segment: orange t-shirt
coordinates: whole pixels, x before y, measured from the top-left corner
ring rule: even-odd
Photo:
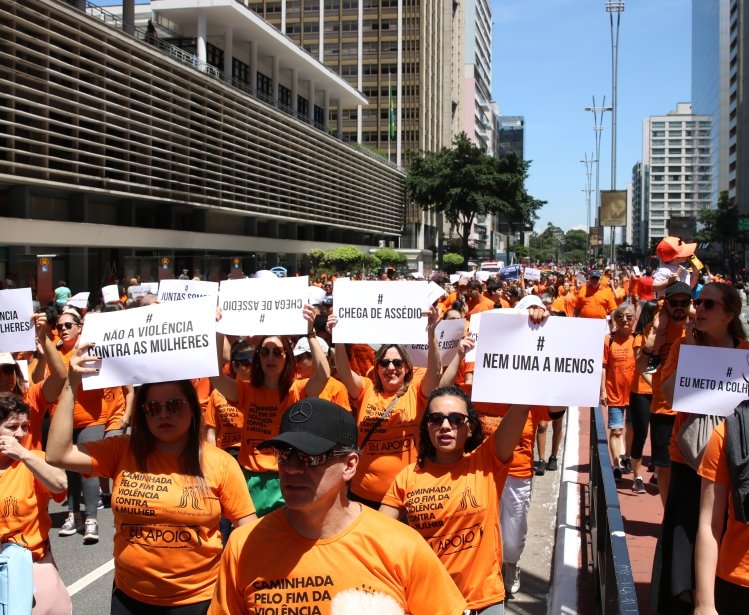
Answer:
[[[636,393],[645,395],[652,394],[652,386],[638,370],[636,370],[636,374],[631,386],[630,391],[632,393]],[[637,334],[634,336],[633,347],[633,351],[636,357],[638,350],[644,345],[644,338],[642,334]]]
[[[30,550],[34,561],[38,561],[45,556],[49,548],[48,534],[51,527],[51,519],[47,509],[51,496],[58,504],[66,499],[66,491],[52,495],[41,482],[37,480],[29,468],[22,461],[13,461],[7,469],[0,474],[0,494],[3,494],[3,510],[0,516],[0,536],[3,542],[13,542]],[[44,459],[44,452],[34,450],[32,454]]]
[[[202,445],[202,464],[207,492],[202,493],[196,479],[180,474],[178,455],[155,452],[147,458],[148,472],[141,472],[129,448],[130,436],[123,435],[84,444],[92,460],[92,474],[112,478],[112,509],[115,527],[114,545],[115,583],[118,588],[136,600],[160,606],[180,606],[210,599],[213,594],[222,548],[219,521],[222,515],[230,519],[240,519],[255,512],[240,468],[230,455],[210,444]]]
[[[278,390],[261,387],[255,388],[248,382],[237,381],[238,399],[236,405],[245,417],[242,433],[238,463],[252,472],[278,472],[277,462],[271,450],[259,451],[256,446],[264,441],[276,436],[279,432],[282,415],[286,409],[304,396],[304,381],[294,380],[285,399],[281,401]]]
[[[466,319],[469,320],[471,315],[485,311],[492,310],[494,309],[494,303],[492,300],[488,299],[481,294],[475,304],[467,304],[468,312],[467,310]]]
[[[727,526],[720,542],[716,571],[716,575],[725,581],[745,587],[749,587],[749,525],[738,521],[735,516],[734,499],[731,487],[731,482],[725,448],[726,424],[721,422],[715,429],[706,449],[698,472],[703,478],[728,487],[728,505]]]
[[[618,341],[615,335],[612,340],[607,336],[604,346],[603,365],[606,370],[605,388],[609,407],[623,407],[629,405],[630,391],[636,372],[636,365],[633,347],[634,339],[631,335],[622,341]]]
[[[453,464],[438,464],[428,461],[423,469],[411,464],[399,473],[383,499],[383,504],[406,511],[409,525],[418,531],[438,556],[467,601],[469,609],[479,609],[505,600],[505,592],[501,574],[502,558],[502,546],[499,525],[499,502],[510,465],[499,462],[495,438],[489,436],[478,448]]]
[[[216,445],[223,450],[240,447],[244,417],[243,413],[234,404],[228,400],[215,388],[211,393],[204,416],[204,420],[207,427],[211,427],[217,429]]]
[[[107,418],[105,426],[105,431],[121,429],[121,421],[126,409],[127,387],[119,387],[121,398],[116,392],[117,386],[110,389],[105,389],[105,401],[108,409],[111,413]]]
[[[365,376],[374,366],[374,351],[368,344],[352,344],[349,349],[350,352],[349,359],[351,370],[361,376]]]
[[[686,464],[677,441],[677,437],[680,430],[689,417],[691,413],[681,412],[675,412],[676,416],[669,442],[669,453],[672,461],[679,463]],[[668,358],[670,373],[675,372],[678,365],[679,352],[684,338],[681,338],[674,343]],[[743,339],[735,349],[749,349],[749,341]]]
[[[533,464],[536,432],[539,422],[552,420],[550,416],[548,406],[531,406],[521,437],[513,452],[513,458],[509,465],[508,475],[518,478],[532,478],[534,471]],[[476,402],[474,404],[479,414],[479,418],[485,436],[493,436],[511,404],[500,403]]]
[[[578,293],[576,307],[579,317],[604,319],[611,312],[617,307],[613,294],[610,289],[601,287],[594,291],[586,286],[583,286]]]
[[[344,384],[337,379],[330,377],[328,380],[324,388],[317,397],[333,402],[350,412],[352,411],[349,400],[348,392]],[[309,379],[301,379],[305,388]]]
[[[23,397],[25,402],[29,407],[29,430],[24,446],[30,450],[42,450],[42,428],[44,417],[49,407],[42,392],[43,382],[30,384]]]
[[[351,482],[351,490],[360,497],[379,502],[387,491],[394,478],[401,469],[416,460],[419,423],[426,408],[426,399],[420,392],[421,378],[415,374],[405,394],[399,398],[386,418],[369,438],[362,450],[357,471]],[[395,394],[388,395],[375,391],[373,382],[365,377],[361,393],[355,403],[359,409],[357,420],[360,446],[367,435],[395,398]]]
[[[465,610],[465,601],[437,557],[417,533],[405,525],[365,506],[348,526],[334,536],[316,540],[304,538],[289,525],[283,509],[275,511],[252,523],[237,528],[231,535],[223,555],[215,594],[208,611],[209,615],[236,615],[240,613],[281,613],[328,614],[331,610],[331,600],[343,590],[353,590],[385,594],[396,600],[405,612],[415,615],[455,615]]]
[[[651,402],[651,413],[657,414],[674,415],[675,413],[669,406],[661,390],[661,385],[662,381],[675,371],[678,357],[678,352],[675,359],[672,362],[670,352],[674,343],[684,335],[684,326],[680,324],[676,324],[668,323],[666,331],[665,340],[660,349],[658,355],[663,363],[661,367],[652,376],[652,388],[653,394]],[[646,338],[649,331],[653,324],[647,326],[644,334]]]
[[[210,378],[206,377],[200,378],[192,379],[192,383],[198,396],[201,407],[204,411],[206,410],[210,397],[212,389]]]

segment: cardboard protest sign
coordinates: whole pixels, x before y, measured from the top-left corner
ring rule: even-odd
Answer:
[[[427,300],[428,302],[426,306],[427,308],[443,297],[447,294],[443,288],[438,284],[434,282],[430,281],[427,286],[428,298]]]
[[[308,330],[308,324],[303,315],[303,308],[308,299],[308,276],[281,278],[274,276],[270,278],[250,278],[221,281],[219,289],[219,306],[222,311],[222,317],[217,326],[217,330],[223,333],[239,335],[305,335]]]
[[[524,271],[523,276],[525,280],[534,281],[540,281],[540,270],[536,268],[526,267]]]
[[[596,406],[599,402],[603,349],[606,331],[606,320],[600,319],[550,317],[540,325],[531,324],[526,314],[503,314],[502,310],[482,312],[481,331],[477,346],[472,397],[474,401],[560,406]]]
[[[218,295],[218,282],[171,279],[160,280],[158,291],[158,299],[161,303],[198,298],[212,298],[215,306]]]
[[[82,387],[86,390],[125,385],[218,376],[215,327],[215,306],[203,299],[149,305],[136,309],[105,313],[90,313],[86,316],[79,343],[95,342],[91,353],[100,358],[99,373],[84,376]]]
[[[32,321],[33,311],[32,293],[30,288],[0,290],[0,352],[16,352],[36,349],[34,325]]]
[[[79,292],[68,299],[67,305],[71,305],[80,309],[87,309],[88,301],[90,294],[89,292]]]
[[[500,268],[500,280],[518,280],[520,272],[520,265],[517,264],[506,267]]]
[[[427,281],[353,281],[338,285],[337,281],[334,290],[334,313],[339,321],[333,329],[333,343],[349,343],[378,344],[387,343],[410,344],[426,344],[427,340],[426,328],[428,320],[424,310],[428,300]]]
[[[118,286],[114,284],[102,287],[101,291],[103,303],[118,302],[120,301],[119,290]]]
[[[680,348],[675,382],[673,410],[698,414],[707,414],[727,416],[733,413],[736,406],[749,398],[749,350],[698,346],[682,344]]]
[[[441,364],[444,368],[451,362],[457,353],[459,347],[459,343],[465,332],[465,319],[455,319],[453,320],[443,320],[437,326],[435,332],[440,349]],[[413,363],[414,367],[427,367],[428,346],[425,342],[424,344],[410,344],[405,347]]]

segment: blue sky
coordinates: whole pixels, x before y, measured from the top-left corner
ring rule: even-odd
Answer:
[[[595,152],[594,115],[583,108],[592,106],[593,94],[598,106],[605,94],[607,107],[611,100],[611,28],[605,0],[491,0],[494,27],[492,91],[503,115],[524,115],[526,124],[525,158],[532,161],[527,188],[530,195],[549,202],[540,210],[535,229],[540,232],[551,222],[565,230],[585,226],[587,218],[585,165],[579,161]],[[624,189],[631,180],[632,166],[642,158],[642,122],[647,116],[667,113],[675,108],[677,102],[690,102],[691,93],[691,0],[626,0],[619,31],[617,162],[616,169],[617,189]],[[611,188],[611,113],[604,115],[601,147],[600,188]]]

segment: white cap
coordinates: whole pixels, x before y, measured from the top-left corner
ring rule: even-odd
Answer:
[[[310,286],[308,290],[308,300],[311,305],[321,305],[324,297],[326,296],[326,292],[323,288],[315,286]]]
[[[540,298],[536,295],[527,295],[517,302],[514,307],[518,309],[527,309],[534,306],[545,308],[543,303]]]
[[[11,353],[5,352],[0,352],[0,365],[16,365],[16,362]]]
[[[277,279],[277,276],[272,272],[268,270],[260,270],[255,273],[253,277],[255,278],[264,279]]]
[[[303,337],[298,340],[294,348],[293,353],[295,357],[308,352],[311,352],[309,344],[309,341],[307,337]],[[327,355],[329,348],[328,344],[322,339],[318,337],[317,340],[323,352],[323,353]]]

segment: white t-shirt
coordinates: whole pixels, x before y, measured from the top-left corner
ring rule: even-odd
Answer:
[[[691,269],[684,266],[671,263],[661,263],[659,268],[653,273],[653,283],[655,284],[670,279],[672,275],[673,275],[679,271],[679,280],[691,286]],[[665,289],[664,289],[655,294],[657,298],[661,298],[665,296]],[[682,270],[678,270],[680,266]]]

